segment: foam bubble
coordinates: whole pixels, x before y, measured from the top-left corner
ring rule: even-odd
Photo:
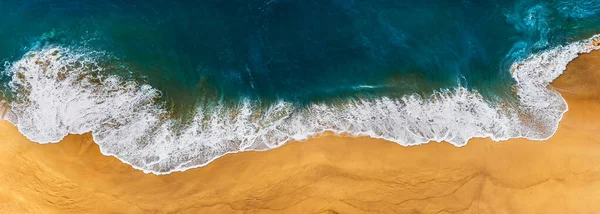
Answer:
[[[35,142],[44,143],[58,142],[68,134],[92,133],[103,154],[112,155],[144,172],[162,174],[202,166],[225,154],[251,150],[266,150],[278,147],[291,140],[301,140],[328,131],[381,138],[406,146],[423,144],[432,141],[446,141],[457,146],[463,146],[472,137],[489,137],[496,141],[520,137],[536,140],[547,139],[553,135],[563,114],[568,108],[560,94],[545,87],[564,71],[568,62],[574,59],[578,54],[598,49],[599,35],[591,39],[552,49],[530,57],[512,66],[512,75],[516,82],[518,105],[510,106],[488,102],[476,91],[459,88],[437,92],[427,98],[414,94],[395,99],[386,97],[370,100],[352,100],[336,103],[320,103],[300,108],[283,100],[268,107],[262,107],[246,100],[234,106],[216,102],[209,105],[198,105],[192,120],[182,126],[176,120],[169,117],[169,113],[157,99],[161,93],[150,86],[124,80],[116,76],[105,75],[104,68],[97,60],[101,53],[79,52],[67,48],[55,47],[30,52],[21,59],[11,64],[9,69],[12,79],[9,84],[15,95],[15,101],[8,104],[10,114],[5,118],[15,124],[26,137]]]

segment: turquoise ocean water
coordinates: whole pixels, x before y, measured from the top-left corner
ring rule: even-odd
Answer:
[[[278,0],[126,1],[2,0],[0,7],[0,90],[9,110],[8,118],[30,139],[42,143],[57,142],[67,134],[92,131],[104,154],[113,155],[137,168],[158,174],[203,165],[226,153],[274,148],[290,140],[299,140],[326,131],[384,138],[405,145],[444,140],[459,146],[472,137],[490,137],[499,140],[515,137],[543,139],[552,135],[566,107],[563,100],[543,87],[562,71],[562,66],[578,53],[588,51],[583,42],[600,32],[600,0],[421,1],[375,0]],[[550,62],[535,56],[548,56],[558,63]],[[540,78],[547,73],[550,79]]]

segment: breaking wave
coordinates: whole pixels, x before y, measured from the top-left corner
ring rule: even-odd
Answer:
[[[488,137],[495,141],[522,137],[534,140],[541,140],[552,137],[568,105],[558,92],[548,89],[547,85],[564,71],[568,63],[582,53],[600,49],[600,36],[595,36],[590,39],[555,48],[535,55],[512,65],[511,72],[516,83],[515,88],[517,99],[515,104],[488,102],[476,91],[460,87],[437,92],[427,98],[416,94],[395,98],[382,97],[370,100],[351,100],[335,103],[319,103],[301,107],[285,101],[280,101],[266,108],[250,101],[242,101],[235,105],[218,102],[197,105],[193,118],[185,123],[173,118],[160,100],[161,92],[151,86],[126,80],[116,75],[109,75],[106,66],[98,60],[104,53],[80,51],[62,47],[50,47],[29,52],[21,59],[10,64],[6,72],[13,77],[9,84],[15,98],[9,103],[3,103],[8,108],[3,117],[15,125],[28,139],[42,144],[57,142],[67,135],[91,132],[95,141],[100,147],[103,154],[113,156],[130,165],[147,173],[164,174],[205,165],[217,158],[229,153],[253,150],[266,150],[278,147],[291,140],[302,140],[327,131],[389,140],[405,146],[424,144],[430,141],[445,141],[457,146],[464,146],[471,137]]]

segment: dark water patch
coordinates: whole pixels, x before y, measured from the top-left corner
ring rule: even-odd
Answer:
[[[413,1],[377,0],[369,1],[311,0],[155,1],[52,1],[38,0],[16,1],[0,1],[0,60],[13,62],[29,50],[50,45],[62,46],[106,52],[124,68],[106,70],[119,75],[127,70],[126,77],[147,83],[160,90],[163,98],[177,112],[184,112],[205,97],[215,100],[235,103],[247,99],[268,103],[284,100],[302,105],[346,98],[387,96],[396,97],[412,93],[426,94],[439,89],[461,86],[479,91],[489,97],[510,93],[513,82],[508,68],[513,62],[550,47],[589,37],[600,29],[600,2],[596,0],[580,1],[555,0],[551,1],[526,0],[514,1]],[[422,82],[413,87],[411,81],[416,75]],[[10,80],[8,75],[0,75],[0,81],[4,83]],[[7,98],[11,94],[3,90]]]

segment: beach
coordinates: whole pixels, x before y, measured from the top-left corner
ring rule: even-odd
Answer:
[[[597,111],[600,107],[600,50],[581,56],[569,64],[565,72],[549,86],[562,94],[569,106],[554,136],[545,142],[520,139],[497,142],[487,139],[471,139],[465,147],[458,147],[445,143],[430,143],[418,146],[404,147],[392,142],[364,137],[338,136],[326,134],[301,142],[293,142],[276,149],[263,152],[245,152],[226,155],[203,167],[159,176],[136,170],[113,157],[103,156],[89,134],[68,136],[59,143],[43,145],[30,142],[9,122],[0,120],[0,213],[7,213],[596,213],[600,199],[600,115]]]

